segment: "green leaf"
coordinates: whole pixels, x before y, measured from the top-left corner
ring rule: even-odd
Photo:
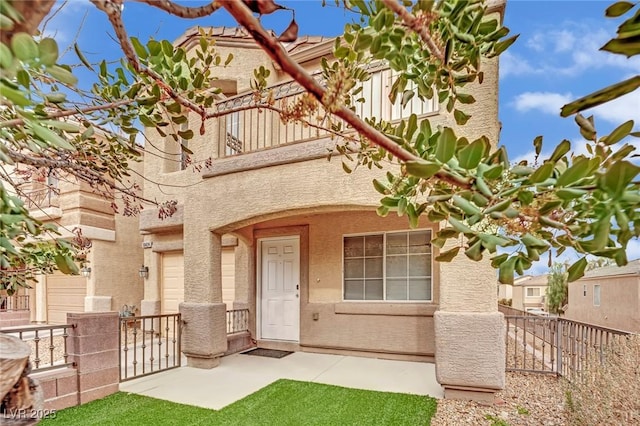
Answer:
[[[54,65],[47,67],[47,71],[51,76],[55,78],[61,82],[71,86],[75,86],[77,84],[78,80],[70,71],[58,65]]]
[[[477,241],[466,250],[465,251],[465,255],[470,259],[476,261],[480,261],[482,258],[482,252],[483,250],[482,241],[478,239],[478,241]]]
[[[50,66],[55,64],[58,59],[59,53],[57,44],[55,40],[51,38],[45,38],[40,41],[38,48],[39,48],[39,54],[40,62],[46,66]]]
[[[448,219],[449,223],[453,226],[454,229],[465,234],[475,234],[474,231],[462,222],[450,216]]]
[[[437,141],[435,156],[436,156],[436,159],[443,163],[448,162],[452,158],[455,153],[456,146],[457,142],[455,135],[452,129],[446,126],[441,133]]]
[[[471,117],[470,115],[466,114],[463,111],[456,109],[454,111],[454,116],[455,120],[458,125],[465,125],[467,122]]]
[[[436,174],[441,168],[441,165],[425,160],[418,160],[414,161],[407,161],[405,164],[407,172],[412,175],[418,177],[426,179],[430,178]]]
[[[66,140],[53,131],[45,127],[41,126],[38,122],[30,121],[25,120],[27,127],[32,130],[33,134],[45,142],[55,147],[66,150],[71,151],[76,151],[76,148],[72,145]]]
[[[565,139],[556,147],[549,160],[555,162],[556,162],[564,156],[571,148],[571,142]]]
[[[618,161],[611,166],[602,179],[603,186],[614,196],[621,196],[627,186],[640,172],[640,167],[626,161]]]
[[[376,179],[373,179],[373,185],[377,192],[378,192],[381,194],[385,195],[389,190],[386,186]]]
[[[515,266],[517,258],[515,257],[510,257],[501,263],[499,267],[499,282],[503,284],[513,284]]]
[[[13,55],[11,51],[7,45],[3,43],[0,43],[0,68],[8,68],[11,66],[13,59]]]
[[[27,106],[31,104],[30,100],[24,96],[24,92],[20,91],[8,86],[2,81],[0,81],[0,96],[1,96],[7,99],[12,103],[18,106],[22,106],[23,107]]]
[[[453,260],[456,257],[460,250],[460,246],[458,246],[451,249],[441,253],[435,258],[436,261],[441,262],[449,262]]]
[[[146,49],[142,44],[137,37],[131,37],[130,39],[136,53],[141,59],[145,59],[148,57],[148,53]]]
[[[592,93],[562,107],[561,112],[561,117],[566,117],[577,112],[585,110],[605,103],[631,92],[640,87],[640,76],[635,76],[633,77],[600,90]]]
[[[606,9],[605,14],[608,17],[618,17],[624,14],[634,7],[634,4],[626,1],[620,1],[611,5]]]
[[[481,210],[476,206],[468,200],[458,195],[454,195],[452,198],[453,204],[469,215],[481,214]]]
[[[578,198],[588,193],[588,191],[586,190],[571,188],[562,188],[564,189],[559,189],[556,193],[556,195],[560,198],[564,200],[569,200],[573,199]]]
[[[29,61],[34,59],[38,57],[38,46],[34,40],[33,40],[32,36],[25,32],[21,32],[14,35],[11,39],[11,47],[14,54],[19,60],[24,61]]]
[[[633,129],[634,124],[634,120],[629,120],[619,126],[615,129],[607,136],[602,139],[602,142],[607,145],[611,145],[616,143],[628,136]]]
[[[568,275],[567,280],[571,282],[575,281],[583,276],[585,270],[588,263],[586,257],[584,257],[579,260],[570,266],[567,271]]]
[[[533,144],[535,149],[535,153],[537,157],[540,153],[541,153],[543,141],[543,136],[539,135],[534,139]]]
[[[588,166],[590,161],[584,157],[578,157],[572,166],[568,168],[565,172],[561,174],[556,183],[557,187],[561,187],[570,185],[578,181],[583,178],[588,174],[589,170]]]
[[[544,181],[548,179],[552,175],[554,168],[555,164],[551,161],[547,161],[541,166],[537,169],[529,176],[528,181],[533,184],[539,183]]]

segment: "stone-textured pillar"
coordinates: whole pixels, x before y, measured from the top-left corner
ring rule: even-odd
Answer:
[[[445,389],[445,398],[469,399],[483,401],[492,401],[495,392],[505,387],[505,332],[502,313],[497,312],[496,273],[488,261],[474,262],[463,256],[458,256],[450,263],[441,263],[440,308],[434,315],[436,339],[436,376],[438,381]]]
[[[187,356],[187,366],[199,368],[212,368],[220,364],[220,358],[227,350],[226,323],[226,306],[222,301],[222,283],[221,262],[222,244],[220,235],[193,226],[185,228],[184,253],[185,269],[185,302],[181,303],[179,309],[184,322],[182,337],[182,351]]]
[[[69,360],[76,363],[76,368],[78,376],[78,403],[83,404],[113,394],[119,390],[119,338],[118,330],[119,324],[117,312],[106,312],[102,313],[67,313],[67,323],[75,326],[69,330],[68,344]]]

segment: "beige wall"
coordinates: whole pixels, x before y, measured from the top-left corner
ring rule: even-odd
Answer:
[[[432,269],[433,302],[373,302],[343,301],[342,245],[344,235],[409,229],[407,218],[394,215],[382,219],[373,211],[346,211],[321,214],[306,214],[262,222],[237,230],[238,234],[244,235],[251,234],[256,238],[287,235],[301,235],[301,286],[300,345],[308,349],[335,349],[432,357],[435,351],[434,344],[433,312],[437,309],[439,293],[439,263],[433,262]],[[239,287],[246,285],[250,294],[249,307],[252,312],[256,312],[256,279],[254,273],[246,283],[236,282]],[[252,329],[253,335],[260,337],[255,322]],[[425,223],[420,229],[434,229]],[[255,242],[252,256],[256,256]]]
[[[569,319],[599,325],[604,327],[636,332],[640,332],[640,276],[621,276],[585,278],[569,284],[569,307],[564,316]],[[600,285],[600,306],[594,306],[594,285]],[[584,286],[586,286],[586,297],[584,293]]]

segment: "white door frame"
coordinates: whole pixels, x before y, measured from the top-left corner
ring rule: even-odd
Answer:
[[[298,262],[299,276],[301,273],[301,258],[300,235],[285,235],[287,236],[269,237],[261,238],[257,239],[256,268],[256,329],[257,339],[262,339],[262,286],[262,243],[268,241],[286,240],[293,239],[298,240]],[[298,338],[294,341],[290,342],[299,342],[300,324],[300,315],[298,317]],[[300,277],[298,277],[298,294],[300,294],[300,285],[301,287]],[[300,303],[301,298],[298,296],[298,313],[300,314]]]

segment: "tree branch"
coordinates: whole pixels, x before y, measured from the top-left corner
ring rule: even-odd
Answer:
[[[129,105],[137,101],[134,98],[101,105],[84,108],[82,109],[64,110],[48,114],[48,115],[41,117],[44,119],[52,119],[68,117],[108,109],[114,109],[123,106]],[[24,119],[13,119],[0,122],[0,128],[13,127],[24,125]]]
[[[55,3],[55,0],[32,0],[30,1],[16,1],[12,2],[12,6],[20,13],[23,19],[19,22],[14,22],[14,27],[10,30],[6,30],[0,31],[0,41],[10,46],[10,42],[14,34],[21,32],[25,32],[33,35],[42,21],[49,12]]]
[[[418,34],[427,46],[431,54],[440,60],[444,64],[444,55],[431,36],[428,27],[423,24],[402,5],[396,0],[382,0],[385,6],[400,16],[408,27]]]
[[[134,1],[146,4],[160,9],[170,14],[180,17],[180,18],[193,19],[211,15],[221,7],[218,1],[213,1],[205,6],[195,7],[189,7],[180,5],[168,0],[134,0]]]
[[[305,70],[299,64],[292,60],[277,39],[266,31],[242,1],[225,1],[222,6],[246,29],[256,42],[278,65],[321,103],[326,90]],[[420,161],[420,158],[409,152],[388,138],[382,133],[364,121],[348,108],[341,106],[334,114],[344,120],[362,135],[374,144],[383,148],[402,161]],[[466,188],[470,188],[470,180],[456,176],[442,170],[435,175],[439,179],[455,186]]]
[[[128,61],[137,73],[146,75],[153,79],[160,88],[179,104],[196,113],[204,120],[206,116],[206,109],[181,96],[165,83],[161,75],[150,69],[141,65],[130,41],[122,20],[121,9],[124,0],[90,0],[95,6],[106,14],[114,30],[123,51]]]

